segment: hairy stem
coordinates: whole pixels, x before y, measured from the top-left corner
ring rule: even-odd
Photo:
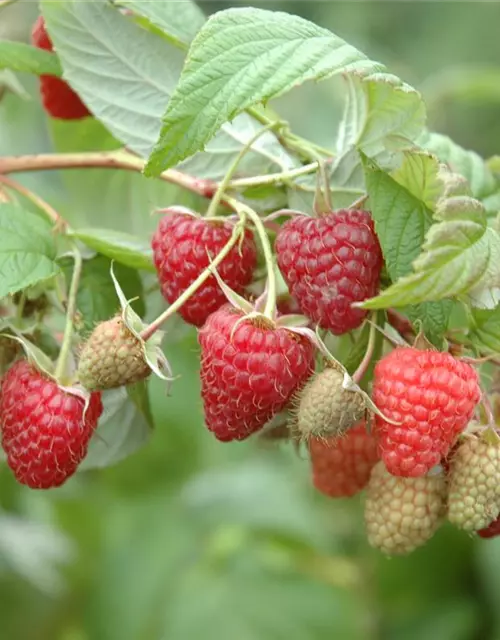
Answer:
[[[56,366],[55,374],[55,378],[60,381],[64,381],[66,370],[66,366],[73,336],[74,320],[76,312],[76,302],[82,268],[82,257],[79,251],[75,248],[73,253],[74,257],[74,268],[67,302],[66,321],[62,344]]]
[[[236,244],[243,229],[245,220],[243,214],[239,222],[235,225],[231,237],[223,248],[212,261],[211,263],[182,294],[177,300],[173,303],[157,318],[146,327],[143,330],[140,335],[145,342],[158,330],[165,321],[181,308],[184,303],[196,292],[213,273],[213,271],[225,258]]]

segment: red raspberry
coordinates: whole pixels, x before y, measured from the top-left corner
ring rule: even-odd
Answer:
[[[313,483],[317,490],[330,497],[350,497],[361,491],[367,484],[370,478],[371,470],[378,460],[377,443],[373,436],[367,432],[365,422],[363,421],[348,431],[344,436],[325,439],[321,438],[311,438],[309,442],[309,448],[312,467]]]
[[[489,526],[478,531],[477,530],[477,534],[482,538],[487,539],[496,537],[500,535],[500,515],[497,519],[491,522]]]
[[[339,210],[319,218],[296,216],[283,225],[277,236],[275,247],[279,267],[292,295],[296,298],[302,311],[316,323],[335,334],[339,335],[359,327],[366,315],[366,310],[351,307],[352,303],[361,301],[376,294],[383,260],[380,246],[369,213],[358,210]]]
[[[11,367],[3,379],[0,396],[0,425],[2,433],[2,446],[8,457],[8,463],[18,481],[32,488],[43,489],[60,486],[74,473],[86,454],[88,445],[103,409],[100,393],[93,393],[83,421],[84,402],[81,398],[63,391],[56,382],[44,376],[25,360],[20,360]]]
[[[477,373],[471,366],[446,353],[403,347],[398,347],[378,362],[374,370],[373,400],[383,414],[392,420],[403,423],[399,426],[390,424],[376,414],[375,418],[376,434],[379,440],[379,452],[389,472],[395,476],[412,477],[422,476],[439,463],[442,457],[446,458],[457,437],[468,424],[481,395]]]
[[[209,317],[199,334],[202,356],[201,370],[202,394],[207,428],[221,441],[242,440],[259,430],[277,413],[283,409],[291,397],[312,372],[314,352],[313,344],[304,337],[280,327],[270,328],[261,319],[242,320],[242,313],[227,305],[225,305]]]
[[[189,214],[171,213],[161,219],[152,241],[154,260],[164,297],[171,305],[209,264],[208,254],[213,259],[230,239],[233,229],[230,223],[207,221]],[[233,248],[217,268],[220,277],[231,289],[241,294],[251,281],[257,260],[257,252],[252,232],[246,229],[244,240]],[[203,325],[210,314],[217,310],[227,301],[214,276],[210,276],[179,310],[180,315],[189,323],[199,327]]]
[[[51,117],[66,120],[74,120],[83,118],[91,114],[80,98],[65,81],[55,76],[43,75],[40,78],[40,89],[43,106]],[[35,23],[32,30],[32,42],[34,46],[47,51],[53,51],[53,46],[45,27],[44,17],[40,16]]]

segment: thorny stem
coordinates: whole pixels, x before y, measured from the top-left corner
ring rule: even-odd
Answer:
[[[65,224],[65,222],[53,207],[39,196],[24,186],[8,177],[0,174],[0,183],[24,196],[34,204],[41,210],[42,210],[48,219],[56,225],[61,226]]]
[[[366,350],[362,360],[357,369],[354,373],[352,377],[353,381],[357,384],[361,381],[371,363],[375,346],[376,341],[377,329],[376,324],[372,322],[370,325],[370,329],[368,342]]]
[[[66,321],[62,344],[57,363],[55,373],[55,378],[60,382],[65,374],[67,360],[70,350],[73,333],[74,319],[76,312],[76,302],[82,267],[82,257],[80,252],[75,248],[73,253],[74,257],[74,266],[67,304]]]
[[[268,293],[263,315],[272,320],[276,304],[276,294],[277,288],[275,268],[273,255],[270,243],[264,225],[256,212],[246,205],[228,196],[226,199],[229,205],[239,214],[248,217],[254,225],[262,245],[267,271],[268,284],[267,291]]]
[[[261,129],[253,136],[250,139],[239,152],[227,171],[223,179],[218,185],[217,189],[212,199],[205,215],[206,218],[215,217],[218,208],[223,198],[225,192],[230,182],[231,178],[234,174],[239,164],[245,155],[251,148],[254,143],[265,133],[277,125],[277,123],[272,123],[265,126]]]
[[[213,270],[221,263],[238,241],[243,226],[245,221],[244,215],[242,215],[239,223],[234,226],[231,237],[223,248],[212,261],[211,263],[182,294],[177,300],[173,303],[157,318],[141,331],[140,338],[146,341],[153,336],[153,335],[169,317],[179,310],[182,305],[186,302],[211,275],[213,275]]]

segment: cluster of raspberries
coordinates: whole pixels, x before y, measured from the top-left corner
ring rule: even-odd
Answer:
[[[247,318],[242,310],[230,304],[215,275],[210,275],[178,311],[185,321],[197,327],[201,352],[201,389],[206,427],[222,442],[243,440],[258,432],[269,433],[264,427],[280,414],[288,415],[291,435],[305,441],[310,456],[313,484],[319,491],[333,498],[350,497],[366,488],[365,516],[368,541],[387,554],[408,553],[429,539],[445,517],[463,529],[489,538],[500,532],[500,441],[494,428],[472,422],[481,395],[477,372],[467,363],[448,353],[412,347],[396,347],[375,364],[371,398],[377,411],[369,422],[365,397],[346,384],[346,373],[328,364],[316,373],[316,343],[305,333],[256,313]],[[118,316],[98,325],[80,352],[78,380],[88,395],[71,393],[25,358],[15,360],[2,379],[0,398],[1,442],[17,480],[33,488],[57,487],[72,475],[84,457],[103,410],[101,392],[145,379],[152,372],[144,356],[144,344]],[[383,257],[369,212],[352,209],[328,212],[318,218],[298,214],[280,227],[274,246],[277,263],[290,293],[278,303],[278,314],[300,313],[307,317],[312,325],[339,336],[360,327],[367,313],[354,304],[377,294]],[[154,261],[163,297],[171,305],[198,277],[229,242],[235,228],[230,220],[207,220],[192,212],[172,207],[160,221],[152,240]],[[252,231],[248,228],[218,266],[218,275],[235,293],[248,298],[258,260],[258,248]],[[65,82],[54,77],[41,77],[43,104],[51,116],[69,119],[87,116],[89,111]],[[53,49],[41,18],[34,27],[33,42],[46,50]]]

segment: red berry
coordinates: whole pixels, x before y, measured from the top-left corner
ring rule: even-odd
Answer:
[[[212,260],[221,251],[232,235],[233,228],[230,223],[207,221],[189,214],[171,213],[161,219],[152,241],[154,260],[164,298],[171,304],[178,298],[209,264],[209,256]],[[246,286],[251,282],[257,259],[257,252],[252,232],[246,229],[243,241],[234,246],[224,260],[218,265],[217,270],[223,281],[236,292],[242,294]],[[210,314],[217,310],[227,301],[214,276],[210,276],[178,311],[185,321],[199,327],[203,325]]]
[[[271,327],[259,319],[243,319],[242,313],[225,304],[209,318],[198,334],[202,352],[201,372],[202,390],[206,425],[220,441],[242,440],[259,430],[277,413],[285,407],[293,394],[304,382],[311,373],[313,367],[314,347],[309,340],[285,328]]]
[[[100,393],[92,393],[84,420],[84,400],[61,389],[55,381],[46,377],[25,360],[17,361],[9,370],[2,381],[0,397],[0,425],[2,433],[2,446],[8,458],[8,464],[19,482],[35,489],[45,489],[62,485],[73,473],[86,455],[88,444],[103,410]]]
[[[500,516],[492,522],[491,522],[489,526],[478,531],[477,530],[477,534],[482,538],[487,539],[496,537],[500,535]]]
[[[286,222],[278,233],[275,246],[278,264],[292,294],[297,300],[302,311],[316,323],[335,334],[339,335],[359,327],[366,315],[366,310],[351,307],[352,303],[361,301],[376,294],[383,260],[380,246],[369,213],[358,210],[339,210],[319,218],[298,215]]]
[[[74,120],[83,118],[91,114],[80,98],[65,81],[57,77],[43,74],[40,78],[40,89],[43,105],[46,111],[54,118],[66,120]],[[41,15],[35,23],[32,30],[32,42],[34,46],[47,51],[53,51],[53,46],[45,26],[45,21]]]
[[[481,395],[477,373],[471,366],[447,353],[403,347],[398,347],[378,362],[374,370],[373,400],[383,414],[400,425],[390,424],[379,416],[375,416],[376,434],[379,440],[379,453],[389,472],[394,475],[406,477],[420,477],[447,456],[457,437],[468,424]]]
[[[377,443],[373,436],[368,434],[364,421],[348,431],[344,436],[325,439],[312,437],[309,442],[309,448],[312,467],[313,483],[317,490],[330,497],[350,497],[361,491],[368,483],[372,469],[378,460]]]

